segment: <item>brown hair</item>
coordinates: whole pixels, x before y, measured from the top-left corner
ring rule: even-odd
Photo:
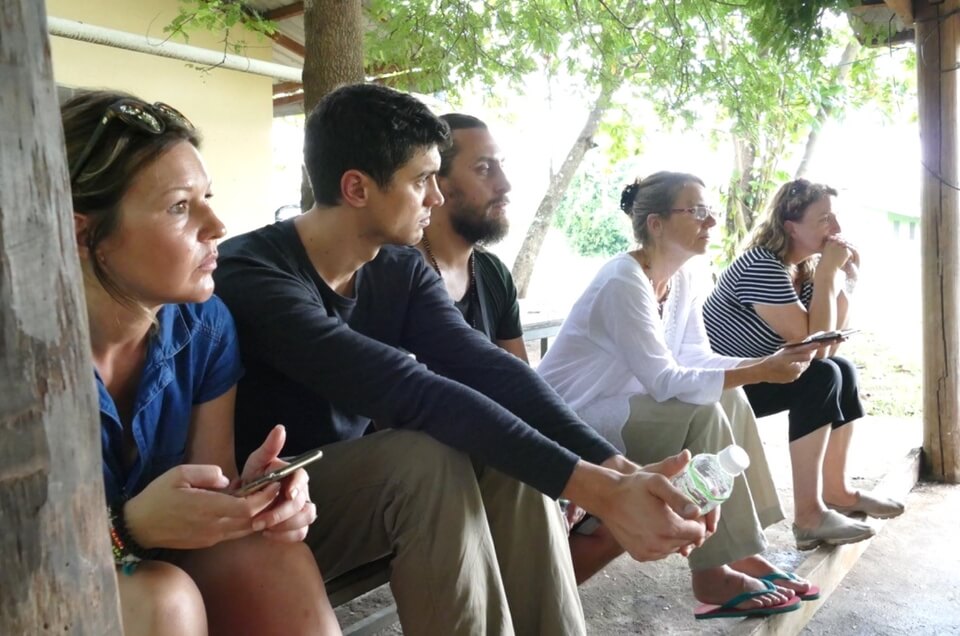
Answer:
[[[783,184],[775,195],[769,209],[754,229],[750,239],[747,244],[747,248],[764,248],[774,253],[782,263],[786,264],[786,257],[792,245],[785,225],[787,221],[801,221],[809,206],[828,196],[837,196],[837,191],[828,185],[813,183],[805,179],[798,179]],[[798,282],[802,283],[812,279],[815,263],[808,259],[798,266]]]
[[[651,214],[668,214],[682,189],[688,184],[706,185],[700,178],[688,173],[662,171],[653,174],[644,179],[639,179],[623,188],[619,208],[630,217],[635,238],[642,245],[647,245],[650,240],[646,225],[647,219]]]
[[[140,101],[149,112],[163,120],[164,128],[162,133],[152,134],[118,120],[112,120],[107,124],[78,174],[71,181],[73,211],[88,218],[90,222],[86,236],[86,246],[91,253],[90,263],[95,276],[107,292],[118,301],[129,306],[136,305],[135,301],[122,291],[96,258],[96,248],[115,231],[119,223],[119,204],[138,172],[178,142],[186,141],[199,148],[200,134],[185,120],[169,116],[162,110],[155,109],[132,95],[113,91],[84,91],[64,103],[61,111],[68,165],[73,167],[84,151],[110,106],[122,100]]]

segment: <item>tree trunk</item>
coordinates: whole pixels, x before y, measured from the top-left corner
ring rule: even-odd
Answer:
[[[304,0],[305,57],[303,71],[304,111],[307,115],[322,97],[341,85],[364,82],[363,22],[361,0]],[[305,173],[301,190],[301,209],[306,210],[313,206],[313,196]]]
[[[813,155],[820,131],[833,112],[833,107],[822,105],[818,110],[815,121],[808,136],[803,156],[795,174],[795,180],[806,176],[809,163]],[[837,69],[835,83],[843,85],[846,81],[853,63],[860,52],[861,46],[856,39],[851,39],[844,51]]]
[[[603,115],[610,106],[612,94],[617,86],[604,86],[594,103],[580,133],[570,149],[559,171],[552,175],[548,188],[540,203],[526,234],[512,269],[512,274],[520,298],[525,299],[534,267],[557,207],[588,150],[595,146],[593,139]]]
[[[739,244],[754,223],[754,184],[756,180],[754,165],[757,155],[756,143],[734,134],[732,138],[735,170],[730,180],[727,200],[725,225],[726,233],[724,253],[727,260],[732,260],[736,255]]]
[[[960,59],[960,0],[948,0],[943,3],[920,0],[915,4],[917,57],[918,85],[922,176],[921,265],[923,307],[924,391],[923,411],[924,427],[924,470],[933,479],[955,483],[960,482],[960,242],[957,229],[960,224],[960,158],[960,130],[957,119],[960,78],[955,70]]]
[[[51,70],[44,4],[35,0],[1,0],[3,23],[0,43],[0,191],[0,556],[0,634],[122,634],[114,569],[110,553],[99,444],[99,422],[87,333],[87,321],[77,257],[57,101]]]

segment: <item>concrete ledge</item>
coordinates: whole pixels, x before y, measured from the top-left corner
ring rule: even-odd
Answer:
[[[735,636],[793,636],[799,633],[826,601],[869,546],[873,539],[853,544],[834,547],[822,546],[811,553],[796,569],[796,574],[815,582],[821,587],[821,597],[816,601],[802,603],[800,610],[763,619],[753,618],[743,619],[724,634]],[[920,468],[921,448],[912,450],[886,474],[873,490],[873,492],[898,499],[903,501],[918,481]],[[885,520],[869,519],[869,523],[879,532]]]

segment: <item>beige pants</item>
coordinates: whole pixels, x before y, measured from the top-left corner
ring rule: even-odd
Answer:
[[[509,634],[530,635],[585,634],[585,626],[570,557],[565,524],[556,503],[529,487],[490,468],[475,469],[468,456],[442,444],[423,433],[391,430],[324,447],[324,457],[309,467],[311,496],[317,506],[318,518],[307,537],[324,577],[328,579],[392,553],[390,582],[404,633],[412,636]]]
[[[742,390],[738,388],[723,392],[720,403],[700,406],[673,399],[658,403],[647,395],[635,395],[630,400],[630,416],[622,431],[628,458],[640,464],[657,462],[686,448],[694,454],[705,452],[714,453],[734,442],[744,448],[750,456],[751,464],[744,474],[736,478],[732,495],[722,506],[717,532],[689,557],[690,568],[695,570],[716,567],[760,552],[767,546],[762,529],[784,518],[759,436],[755,417]]]

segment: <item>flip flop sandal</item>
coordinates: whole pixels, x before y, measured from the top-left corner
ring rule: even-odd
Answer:
[[[802,579],[789,572],[776,572],[755,578],[766,581],[776,584],[777,581],[788,581],[796,583],[800,583]],[[818,585],[811,584],[807,592],[802,594],[799,592],[795,591],[797,597],[802,601],[812,601],[820,598],[820,589]]]
[[[775,585],[769,581],[763,580],[766,589],[753,592],[747,592],[737,595],[721,605],[709,604],[701,604],[695,609],[694,613],[696,620],[718,618],[732,618],[762,616],[766,616],[799,610],[800,596],[795,596],[786,601],[777,605],[746,609],[739,609],[735,607],[744,601],[776,591]]]

